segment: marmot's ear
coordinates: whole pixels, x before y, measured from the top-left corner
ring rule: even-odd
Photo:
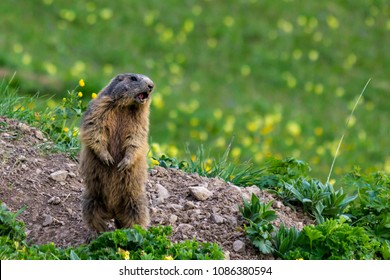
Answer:
[[[120,75],[117,75],[116,80],[119,82],[124,80],[126,76],[127,75],[122,74],[118,74]]]

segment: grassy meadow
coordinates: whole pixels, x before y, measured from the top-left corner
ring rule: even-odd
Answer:
[[[193,154],[201,144],[210,157],[220,157],[231,143],[230,159],[234,162],[252,161],[260,167],[269,156],[281,158],[293,156],[309,163],[312,168],[311,175],[325,181],[337,146],[354,104],[368,79],[372,79],[350,123],[336,163],[333,178],[337,179],[357,166],[369,171],[380,169],[390,172],[390,81],[390,51],[390,4],[386,1],[345,0],[341,1],[263,1],[259,0],[147,1],[108,1],[22,0],[18,1],[2,0],[0,4],[0,78],[9,90],[16,90],[19,96],[40,95],[27,104],[13,104],[12,110],[36,110],[36,121],[44,121],[44,108],[53,108],[70,101],[68,91],[76,91],[73,103],[79,109],[91,99],[116,73],[127,72],[142,73],[152,78],[157,86],[153,96],[151,119],[151,150],[156,155],[164,153],[171,157],[184,158],[188,148]],[[72,122],[63,122],[63,131],[77,137],[77,119]],[[5,91],[1,91],[0,102],[5,103]],[[86,85],[78,84],[82,78]]]

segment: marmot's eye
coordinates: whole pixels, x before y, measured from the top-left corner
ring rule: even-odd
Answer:
[[[133,76],[129,77],[131,78],[131,81],[136,81],[134,82],[138,81],[137,77]]]

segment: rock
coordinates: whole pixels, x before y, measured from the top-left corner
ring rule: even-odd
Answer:
[[[23,155],[19,155],[18,158],[18,159],[20,162],[24,162],[28,159]]]
[[[196,221],[200,219],[201,211],[202,210],[196,209],[189,211],[188,216],[189,214],[189,218],[192,220],[190,221]]]
[[[178,219],[178,216],[177,216],[173,214],[171,216],[170,214],[169,221],[170,224],[175,224]]]
[[[187,233],[194,228],[192,225],[188,224],[179,224],[176,229],[176,232]]]
[[[241,253],[245,251],[245,243],[240,240],[236,240],[233,244],[233,250],[238,253]]]
[[[73,163],[68,163],[66,164],[68,168],[76,168],[77,166],[77,164]]]
[[[154,169],[150,170],[150,175],[152,176],[156,176],[158,174],[158,170]]]
[[[223,251],[224,256],[224,260],[230,260],[230,253],[227,249],[226,251]]]
[[[73,172],[69,172],[68,175],[69,177],[74,178],[76,177],[76,174]]]
[[[239,195],[241,195],[242,192],[240,187],[237,186],[232,184],[229,182],[228,181],[229,188],[226,190],[229,192],[235,193]]]
[[[51,225],[53,222],[53,218],[49,215],[44,215],[45,217],[45,219],[42,225],[45,227]]]
[[[277,208],[275,209],[280,209],[284,206],[282,202],[276,200],[272,203],[272,207]]]
[[[194,203],[191,201],[186,201],[184,206],[184,210],[188,210],[193,209],[196,207]]]
[[[66,180],[68,173],[68,172],[64,170],[60,170],[55,172],[54,172],[49,175],[50,178],[56,181],[60,182],[64,182]]]
[[[211,197],[214,194],[205,187],[203,186],[192,186],[194,187],[189,187],[190,192],[193,197],[199,201],[204,201]]]
[[[29,126],[23,123],[19,123],[18,126],[19,127],[21,131],[29,132],[31,129]]]
[[[36,174],[38,174],[38,175],[42,173],[42,169],[38,168],[36,170]]]
[[[226,219],[227,223],[231,224],[230,225],[235,227],[236,225],[237,227],[238,222],[236,217],[234,216],[226,216]]]
[[[242,195],[245,200],[250,201],[252,196],[252,194],[254,194],[258,196],[260,195],[260,189],[256,186],[251,186],[249,187],[245,187],[242,191]]]
[[[43,140],[44,138],[43,133],[41,131],[37,130],[35,130],[35,134],[34,132],[36,138],[40,140]]]
[[[211,213],[211,221],[217,224],[221,224],[226,220],[223,217],[217,214],[213,213],[212,215]]]
[[[51,197],[48,201],[49,204],[57,205],[60,204],[61,200],[59,197],[53,196],[55,197]]]
[[[171,204],[167,206],[169,207],[168,208],[178,211],[182,211],[184,207],[185,206],[183,206],[179,204]]]
[[[156,184],[155,186],[157,190],[158,196],[158,201],[159,203],[163,203],[165,200],[166,199],[170,197],[168,196],[170,196],[168,191],[165,187],[160,184]]]

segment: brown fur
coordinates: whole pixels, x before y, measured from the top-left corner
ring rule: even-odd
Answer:
[[[147,178],[147,161],[149,121],[150,94],[154,86],[152,81],[145,76],[137,74],[121,74],[116,77],[98,94],[97,98],[91,101],[82,121],[80,129],[80,139],[82,143],[82,148],[80,158],[80,171],[84,179],[85,187],[82,199],[82,206],[83,218],[87,225],[98,232],[106,231],[106,221],[113,218],[117,227],[130,227],[136,224],[146,227],[149,223],[149,212],[145,189],[145,182]]]

